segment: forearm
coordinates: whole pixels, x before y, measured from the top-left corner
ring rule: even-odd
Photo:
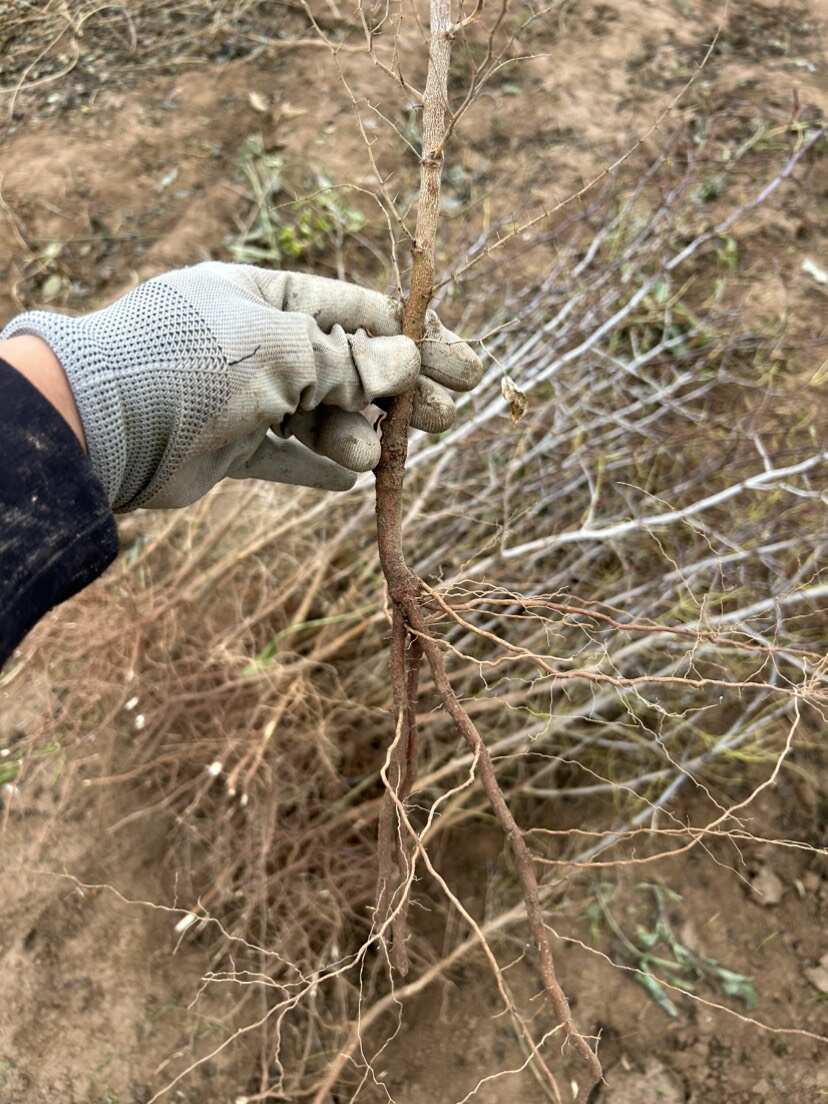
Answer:
[[[75,412],[76,428],[71,429],[72,409],[57,377],[37,351],[18,344],[22,337],[0,343],[4,359],[13,355],[17,363],[0,358],[0,666],[37,620],[54,606],[73,595],[100,575],[117,554],[117,531],[106,497],[81,447],[82,431]]]
[[[73,431],[84,449],[86,445],[83,427],[66,374],[49,346],[39,337],[27,335],[20,335],[0,342],[0,358],[21,373],[57,410]]]

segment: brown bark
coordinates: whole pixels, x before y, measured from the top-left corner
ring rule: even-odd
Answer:
[[[394,398],[382,427],[381,461],[375,471],[378,550],[392,605],[391,675],[397,724],[404,713],[402,730],[392,759],[389,781],[401,801],[406,800],[415,769],[416,733],[414,715],[418,658],[408,656],[411,644],[407,612],[410,603],[416,604],[421,584],[406,564],[402,541],[403,486],[413,392]],[[403,316],[403,333],[419,343],[422,339],[434,278],[436,236],[439,219],[441,179],[451,45],[450,29],[450,0],[432,0],[430,54],[423,112],[420,184],[410,289]],[[394,799],[387,793],[380,813],[378,839],[378,886],[377,923],[384,923],[395,906],[400,909],[393,923],[392,961],[402,977],[407,974],[405,904],[396,899],[405,880],[406,858],[402,844],[396,840]]]
[[[443,147],[447,123],[448,76],[451,52],[450,20],[450,0],[432,0],[429,66],[423,108],[420,184],[409,296],[404,307],[403,333],[417,342],[422,340],[427,309],[433,290],[436,236],[439,217]],[[397,602],[417,595],[418,582],[406,565],[402,543],[402,491],[408,443],[408,430],[413,402],[413,391],[393,400],[382,428],[382,450],[380,462],[375,472],[379,555],[392,601]]]
[[[485,743],[451,687],[440,648],[428,633],[421,605],[422,583],[405,561],[402,537],[402,502],[409,425],[414,393],[395,398],[383,425],[381,460],[375,472],[378,549],[392,605],[391,673],[398,740],[391,759],[388,782],[394,789],[397,800],[405,801],[413,781],[416,735],[414,722],[417,676],[421,652],[426,658],[445,707],[478,758],[480,777],[485,791],[511,845],[526,905],[528,923],[537,951],[541,977],[551,1007],[586,1065],[587,1076],[578,1092],[576,1104],[584,1104],[603,1073],[598,1057],[574,1024],[568,1000],[557,979],[552,949],[544,920],[532,855],[502,793]],[[448,123],[448,78],[453,34],[450,0],[431,0],[430,54],[423,109],[420,185],[410,290],[403,315],[403,333],[421,342],[434,281],[435,247],[439,219],[441,176]],[[386,794],[380,818],[378,923],[383,924],[394,909],[392,961],[403,977],[408,969],[404,896],[409,857],[399,835],[394,797]]]

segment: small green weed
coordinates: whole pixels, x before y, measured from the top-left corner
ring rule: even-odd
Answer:
[[[345,237],[358,232],[364,226],[364,218],[361,212],[345,203],[330,181],[321,174],[316,174],[306,196],[295,199],[285,182],[283,158],[266,150],[261,136],[255,135],[248,138],[241,151],[240,168],[250,193],[251,207],[238,233],[226,241],[228,249],[235,262],[276,265],[325,252],[332,245],[341,244]]]
[[[721,240],[721,244],[716,249],[717,258],[721,266],[732,272],[736,270],[738,266],[738,254],[739,256],[738,244],[735,238],[729,235],[725,235]]]
[[[0,758],[0,785],[15,783],[17,779],[23,764],[24,754],[22,750],[0,749],[3,758]],[[53,783],[59,779],[64,766],[64,758],[59,741],[53,740],[40,747],[28,750],[28,756],[32,759],[40,760],[53,759]]]
[[[15,781],[19,772],[20,764],[17,760],[7,761],[0,763],[0,785],[11,783]]]
[[[721,196],[725,190],[727,181],[724,174],[715,174],[703,180],[696,190],[696,198],[702,203],[709,203]]]
[[[352,621],[374,611],[375,606],[371,604],[347,612],[295,623],[276,633],[260,652],[242,669],[242,675],[249,676],[257,673],[268,666],[273,660],[279,650],[280,643],[285,639],[304,630],[335,624]]]
[[[610,908],[617,887],[602,882],[597,888],[594,900],[587,912],[595,932],[603,923],[618,940],[624,962],[636,970],[635,979],[670,1018],[678,1018],[679,1012],[667,989],[657,975],[658,970],[673,985],[687,992],[693,992],[705,982],[718,988],[724,995],[740,1000],[748,1010],[757,1005],[757,996],[752,979],[722,966],[715,960],[692,950],[681,943],[668,918],[668,902],[681,902],[680,895],[660,885],[643,883],[635,887],[637,891],[652,894],[655,906],[654,915],[647,926],[638,922],[634,938],[624,931]]]

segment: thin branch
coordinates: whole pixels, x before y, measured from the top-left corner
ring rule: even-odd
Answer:
[[[440,648],[428,634],[420,603],[423,584],[407,565],[402,542],[402,497],[413,391],[394,399],[383,427],[381,460],[376,472],[377,535],[380,560],[393,607],[391,675],[397,720],[397,741],[406,725],[403,711],[410,708],[403,663],[408,638],[418,639],[445,707],[476,756],[484,789],[513,851],[526,906],[528,923],[535,943],[544,990],[561,1024],[590,1072],[578,1091],[577,1104],[584,1104],[603,1074],[597,1055],[574,1024],[568,1000],[558,981],[531,854],[501,790],[485,743],[457,697],[449,681]],[[428,73],[424,100],[420,187],[410,289],[403,316],[403,332],[417,342],[423,338],[426,313],[433,291],[436,239],[439,219],[441,178],[448,122],[448,77],[451,53],[450,0],[431,0],[431,32]],[[384,888],[389,878],[388,827],[383,830],[384,853],[381,880]],[[390,796],[396,802],[402,801],[402,788],[397,782]]]
[[[730,0],[725,0],[720,20],[713,38],[703,58],[686,83],[659,114],[654,121],[623,154],[593,177],[582,187],[558,203],[519,225],[515,225],[507,234],[471,258],[437,285],[435,289],[457,280],[475,265],[511,240],[533,228],[576,200],[583,198],[597,183],[610,176],[634,154],[652,134],[659,129],[696,81],[712,55],[718,42],[728,14]],[[455,118],[455,123],[470,104],[470,99],[462,105]]]

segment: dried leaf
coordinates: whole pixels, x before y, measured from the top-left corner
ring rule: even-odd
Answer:
[[[260,113],[268,113],[270,108],[266,97],[256,91],[249,91],[248,94],[249,103],[254,110]]]
[[[282,101],[279,112],[281,117],[288,119],[288,120],[294,118],[307,114],[308,110],[307,108],[298,107],[287,101]]]
[[[59,256],[63,249],[63,242],[59,241],[50,241],[44,248],[41,254],[41,258],[48,261],[55,260]]]
[[[528,408],[528,401],[524,393],[518,389],[509,376],[504,375],[501,380],[501,390],[502,396],[509,406],[512,421],[516,424],[522,419]]]
[[[60,295],[64,287],[64,280],[59,274],[51,274],[44,282],[41,287],[41,298],[44,303],[48,303],[56,298]]]
[[[759,903],[765,906],[776,906],[780,901],[784,891],[784,886],[780,878],[768,867],[764,865],[752,879],[750,884],[755,898]]]
[[[810,258],[806,258],[802,263],[802,271],[813,278],[818,283],[824,285],[828,285],[828,271],[827,271]]]
[[[828,995],[828,954],[824,954],[816,967],[808,969],[804,971],[806,977],[815,988],[822,994]]]
[[[167,188],[177,179],[179,170],[175,167],[166,173],[158,182],[155,189],[160,192]]]

